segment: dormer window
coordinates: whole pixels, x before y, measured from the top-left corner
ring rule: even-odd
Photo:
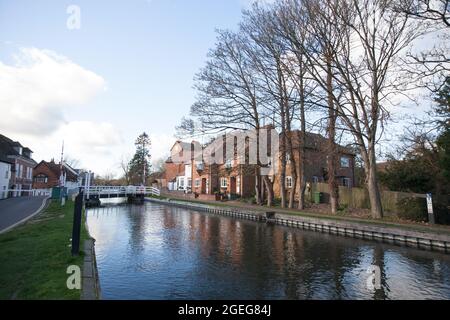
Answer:
[[[196,170],[199,171],[203,171],[204,169],[204,162],[197,162],[196,166]]]
[[[340,158],[341,169],[342,168],[349,168],[350,166],[350,159],[348,157],[344,157],[344,156]]]
[[[46,183],[48,182],[48,178],[47,176],[43,174],[41,174],[37,175],[34,179],[34,181],[37,183]]]

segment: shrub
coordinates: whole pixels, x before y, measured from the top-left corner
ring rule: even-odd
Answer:
[[[428,220],[426,200],[422,198],[409,197],[401,199],[397,202],[398,214],[399,218],[405,219],[413,221],[423,222]]]

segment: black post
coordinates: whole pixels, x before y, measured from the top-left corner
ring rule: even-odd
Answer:
[[[82,218],[83,198],[83,192],[80,187],[80,193],[76,196],[75,200],[74,215],[73,223],[72,240],[72,256],[76,256],[79,254],[80,236]]]

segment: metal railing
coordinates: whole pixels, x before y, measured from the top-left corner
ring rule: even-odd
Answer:
[[[93,196],[91,195],[99,196],[104,195],[102,196],[115,195],[115,196],[122,195],[153,195],[160,196],[160,190],[154,187],[134,186],[91,186],[84,188],[84,194],[87,196]]]
[[[51,194],[51,189],[9,189],[3,191],[9,194],[13,197],[28,196],[50,196]]]

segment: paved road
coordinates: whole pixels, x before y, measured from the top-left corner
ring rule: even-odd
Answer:
[[[46,198],[47,197],[23,197],[11,198],[3,200],[0,200],[0,233],[3,231],[33,214],[42,206]]]

